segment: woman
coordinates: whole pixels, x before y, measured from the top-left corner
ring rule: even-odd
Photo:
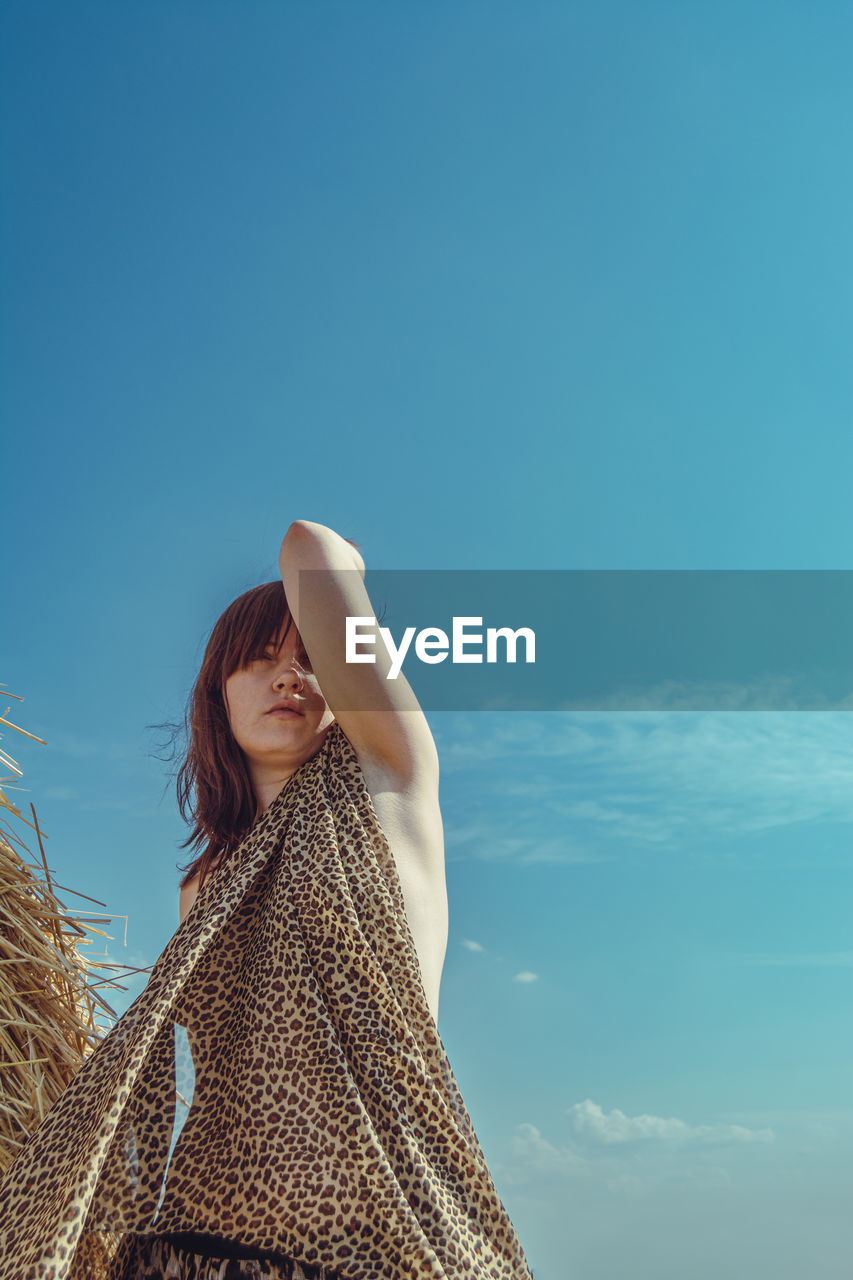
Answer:
[[[179,798],[195,824],[188,842],[201,850],[180,888],[180,927],[152,971],[147,987],[74,1080],[13,1167],[0,1193],[0,1245],[12,1260],[11,1280],[57,1280],[92,1273],[93,1244],[117,1234],[120,1242],[110,1273],[124,1280],[207,1280],[242,1277],[271,1280],[462,1280],[531,1280],[522,1249],[490,1176],[437,1030],[439,986],[447,939],[447,910],[436,750],[425,718],[404,678],[386,680],[391,661],[377,643],[374,662],[345,662],[345,619],[373,617],[359,553],[325,526],[298,520],[288,528],[280,553],[282,584],[265,584],[235,601],[215,625],[191,700],[189,750],[179,778]],[[174,1028],[177,1022],[188,1027],[196,1071],[194,1102],[170,1159],[174,1098]]]
[[[186,872],[180,896],[181,922],[192,906],[205,873],[216,864],[227,838],[254,819],[267,808],[289,776],[319,749],[330,725],[337,720],[354,749],[378,818],[393,852],[430,1007],[437,1023],[440,979],[446,950],[448,923],[442,823],[438,800],[438,757],[429,726],[402,674],[395,680],[385,679],[390,663],[383,648],[375,649],[377,664],[345,664],[342,641],[346,616],[374,616],[364,585],[364,561],[353,545],[322,525],[297,520],[284,538],[279,559],[284,591],[270,583],[232,605],[212,637],[191,701],[191,746],[179,787],[186,812],[192,787],[196,790],[194,841],[207,847]],[[209,717],[220,709],[219,682],[223,679],[229,730],[242,758],[252,791],[232,827],[213,839],[222,789],[219,776],[207,782],[201,758]],[[300,599],[298,574],[305,570],[322,571],[305,577]],[[239,775],[241,762],[236,758],[230,771]],[[250,644],[257,646],[244,666]]]

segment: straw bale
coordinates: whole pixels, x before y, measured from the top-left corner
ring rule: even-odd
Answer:
[[[108,938],[102,927],[110,918],[87,908],[85,914],[69,909],[59,896],[44,853],[45,834],[40,829],[34,806],[30,805],[31,822],[2,789],[24,775],[14,759],[2,750],[0,757],[12,776],[0,778],[0,1176],[4,1172],[116,1018],[100,989],[120,986],[121,966],[98,963],[84,954],[92,934]],[[119,1239],[104,1233],[92,1233],[83,1242],[72,1274],[94,1280],[105,1275]],[[43,742],[7,719],[8,707],[0,724]],[[105,904],[66,888],[62,891],[100,906]],[[30,851],[34,835],[39,856]]]

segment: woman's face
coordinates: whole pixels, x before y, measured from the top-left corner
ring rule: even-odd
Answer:
[[[251,780],[261,808],[266,808],[292,773],[318,750],[334,717],[323,697],[295,627],[293,623],[282,646],[276,651],[276,645],[271,643],[264,657],[253,661],[245,668],[234,672],[225,682],[225,700],[232,732],[245,757]]]

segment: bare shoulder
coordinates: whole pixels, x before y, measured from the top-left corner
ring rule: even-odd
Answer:
[[[198,892],[198,873],[191,880],[181,887],[179,897],[179,922],[182,924],[195,902]]]
[[[182,924],[195,903],[199,890],[199,876],[197,872],[186,884],[181,887],[179,897],[179,923]],[[212,864],[212,869],[219,865],[220,858],[215,858]]]

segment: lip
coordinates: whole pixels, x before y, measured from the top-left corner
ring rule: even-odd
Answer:
[[[288,718],[297,717],[302,718],[304,714],[293,706],[287,703],[280,703],[273,707],[267,714],[278,718]]]

